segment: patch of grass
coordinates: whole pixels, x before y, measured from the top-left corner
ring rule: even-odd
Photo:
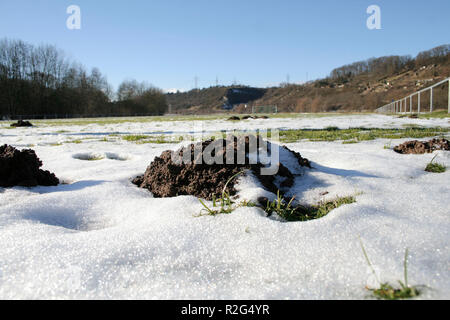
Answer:
[[[255,203],[251,201],[245,200],[244,200],[239,203],[239,207],[256,207],[259,206]]]
[[[361,246],[366,260],[373,274],[377,280],[379,284],[379,288],[370,288],[366,287],[366,289],[372,292],[375,297],[379,299],[390,300],[395,300],[408,299],[416,297],[420,295],[420,291],[414,286],[409,286],[408,281],[407,261],[408,257],[408,249],[406,249],[405,254],[403,266],[404,270],[404,282],[398,280],[400,287],[395,287],[388,283],[381,283],[371,262],[365,249],[361,239],[360,240]]]
[[[438,118],[442,119],[446,118],[450,118],[450,113],[449,115],[448,110],[438,110],[440,111],[435,111],[431,113],[422,113],[417,117],[427,119],[434,118]]]
[[[390,141],[390,142],[385,144],[384,147],[384,149],[389,150],[392,148],[392,141]]]
[[[405,128],[422,128],[422,127],[416,124],[402,124],[402,127]]]
[[[426,172],[437,173],[444,173],[446,170],[446,166],[442,164],[436,163],[433,162],[437,156],[437,154],[427,165],[425,169]]]
[[[233,207],[233,202],[227,189],[228,184],[235,178],[240,175],[244,173],[244,171],[241,171],[230,178],[226,183],[222,191],[222,195],[218,200],[213,194],[213,205],[211,208],[207,206],[203,200],[198,199],[204,208],[199,212],[201,213],[195,217],[208,216],[215,216],[221,214],[229,214],[234,211],[238,207]],[[247,201],[247,206],[249,203]]]
[[[299,221],[307,221],[321,218],[325,216],[335,209],[343,205],[355,203],[357,199],[353,196],[343,197],[339,197],[333,200],[323,201],[316,205],[312,206],[305,206],[299,205],[295,207],[292,204],[294,197],[287,203],[283,200],[278,190],[277,195],[277,199],[271,202],[268,201],[265,210],[269,216],[275,213],[277,214],[285,220],[290,222]]]
[[[164,135],[160,136],[154,137],[153,138],[144,140],[141,140],[135,143],[142,144],[175,144],[181,141],[182,141],[182,137],[176,138],[172,140],[173,139],[166,139]]]
[[[380,285],[380,288],[376,289],[369,289],[378,299],[393,300],[408,299],[416,297],[421,293],[415,287],[411,287],[405,286],[400,280],[399,282],[401,286],[400,288],[395,288],[388,284],[384,283]]]
[[[409,138],[416,139],[446,135],[450,132],[450,128],[444,128],[440,127],[430,128],[413,127],[409,128],[400,129],[364,128],[355,128],[331,130],[323,129],[314,129],[290,130],[280,131],[280,140],[285,143],[296,142],[301,140],[320,141],[357,141],[355,142],[374,140],[378,138],[391,139],[396,139]]]
[[[290,201],[287,203],[284,201],[280,194],[280,193],[279,189],[277,193],[277,198],[270,202],[268,199],[265,211],[270,217],[274,213],[278,214],[281,217],[288,221],[296,221],[295,219],[291,220],[292,217],[296,216],[296,208],[292,207],[291,206],[292,203],[295,198],[296,197],[292,197]]]
[[[122,137],[123,140],[131,142],[134,142],[142,140],[149,138],[149,136],[145,135],[126,135]]]
[[[168,139],[163,135],[156,136],[140,135],[127,135],[122,137],[122,139],[130,142],[134,142],[138,144],[167,144],[178,143],[183,140],[183,137],[181,136],[177,138],[172,139]]]
[[[347,141],[343,141],[342,144],[356,144],[359,142],[356,140],[345,140]]]
[[[63,143],[67,143],[80,144],[83,143],[81,142],[83,141],[78,139],[76,140],[68,140]]]

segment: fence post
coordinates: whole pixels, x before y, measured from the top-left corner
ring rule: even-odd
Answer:
[[[420,114],[420,91],[418,94],[418,114]]]
[[[430,114],[433,110],[433,88],[431,88],[430,91]]]
[[[410,114],[412,114],[412,94],[410,97]]]

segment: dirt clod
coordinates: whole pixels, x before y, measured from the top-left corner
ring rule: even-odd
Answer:
[[[394,147],[394,151],[401,154],[420,154],[431,153],[437,150],[443,150],[450,151],[450,141],[446,139],[442,138],[443,139],[433,139],[429,141],[419,141],[415,140],[406,142],[398,146]]]
[[[31,127],[33,126],[29,121],[19,120],[18,121],[18,122],[11,124],[11,127]]]
[[[43,186],[55,186],[59,184],[59,179],[52,173],[39,169],[42,165],[42,161],[37,156],[33,150],[29,149],[20,151],[9,145],[0,146],[0,186],[6,188],[15,186],[32,187],[40,185]]]
[[[238,121],[242,120],[259,119],[269,119],[269,117],[267,116],[256,116],[246,115],[241,118],[237,116],[233,116],[229,118],[228,117],[228,121]]]
[[[236,137],[232,136],[226,138],[233,148],[226,148],[226,140],[222,139],[205,141],[179,149],[174,153],[181,157],[185,155],[195,160],[190,163],[183,163],[173,162],[171,150],[165,151],[151,163],[143,176],[136,177],[132,182],[139,187],[148,189],[156,197],[172,197],[180,195],[191,195],[209,200],[214,196],[219,198],[227,181],[235,175],[243,171],[250,170],[267,190],[276,193],[279,188],[275,184],[276,179],[280,187],[292,187],[295,177],[287,167],[280,163],[278,173],[274,175],[261,175],[261,168],[265,166],[261,163],[250,164],[249,156],[250,139],[256,139],[258,147],[267,146],[271,142],[264,141],[261,137],[251,136]],[[231,152],[234,159],[238,159],[238,145],[245,145],[245,161],[241,164],[226,164],[227,154]],[[207,164],[201,160],[204,154],[210,153],[217,158],[214,164]],[[235,183],[235,178],[228,185],[227,191],[232,195],[236,194]],[[303,166],[310,162],[298,154],[299,164]],[[217,159],[221,159],[222,164],[217,164]]]

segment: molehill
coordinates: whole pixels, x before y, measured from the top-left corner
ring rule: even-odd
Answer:
[[[420,154],[431,153],[437,150],[443,150],[450,151],[450,144],[449,140],[443,138],[441,139],[433,139],[429,141],[425,141],[423,142],[415,140],[406,142],[398,146],[394,147],[394,151],[401,154]]]
[[[254,150],[250,151],[250,141],[257,143],[258,148],[263,147],[270,151],[270,143],[259,137],[249,135],[240,137],[232,136],[227,137],[232,147],[227,150],[225,139],[209,140],[189,145],[174,152],[181,157],[190,155],[193,160],[189,163],[180,162],[173,162],[172,151],[166,150],[149,165],[144,175],[134,178],[133,183],[139,187],[147,189],[156,197],[174,197],[180,195],[190,195],[210,200],[221,195],[224,187],[228,180],[238,173],[250,170],[267,190],[276,193],[279,188],[289,188],[293,185],[295,175],[282,163],[278,163],[279,169],[276,175],[261,175],[261,168],[267,166],[261,162],[259,156],[256,164],[250,164],[250,158],[255,159]],[[238,145],[245,145],[245,164],[226,164],[227,152],[233,152],[233,159],[237,159]],[[222,160],[223,164],[207,164],[202,161],[195,161],[194,156],[195,147],[200,151],[197,156],[198,160],[203,159],[203,153],[208,153]],[[300,166],[311,168],[310,162],[299,154],[284,147],[282,147],[291,152]],[[232,195],[236,194],[235,183],[237,179],[232,179],[227,187],[227,191]]]
[[[33,126],[29,121],[19,120],[18,121],[18,122],[11,124],[11,127],[31,127]]]
[[[5,188],[17,186],[28,187],[32,187],[40,185],[43,186],[55,186],[59,184],[59,180],[53,173],[39,169],[42,165],[42,161],[39,159],[34,151],[30,149],[20,151],[9,145],[0,146],[0,187],[5,187]]]

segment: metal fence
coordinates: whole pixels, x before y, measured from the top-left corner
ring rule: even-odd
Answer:
[[[278,113],[278,107],[275,105],[269,105],[265,106],[252,106],[252,113],[274,113],[274,114]]]
[[[433,102],[433,88],[445,84],[447,81],[449,86],[448,91],[448,113],[450,113],[450,77],[431,86],[416,92],[408,96],[383,106],[383,107],[376,109],[376,112],[381,113],[411,113],[416,112],[419,114],[424,112],[428,112],[428,106],[421,109],[421,98],[425,92],[429,91],[429,98],[430,103],[429,108],[429,112],[433,112],[434,107]],[[415,108],[415,102],[413,105],[413,98],[417,95],[417,108]]]

